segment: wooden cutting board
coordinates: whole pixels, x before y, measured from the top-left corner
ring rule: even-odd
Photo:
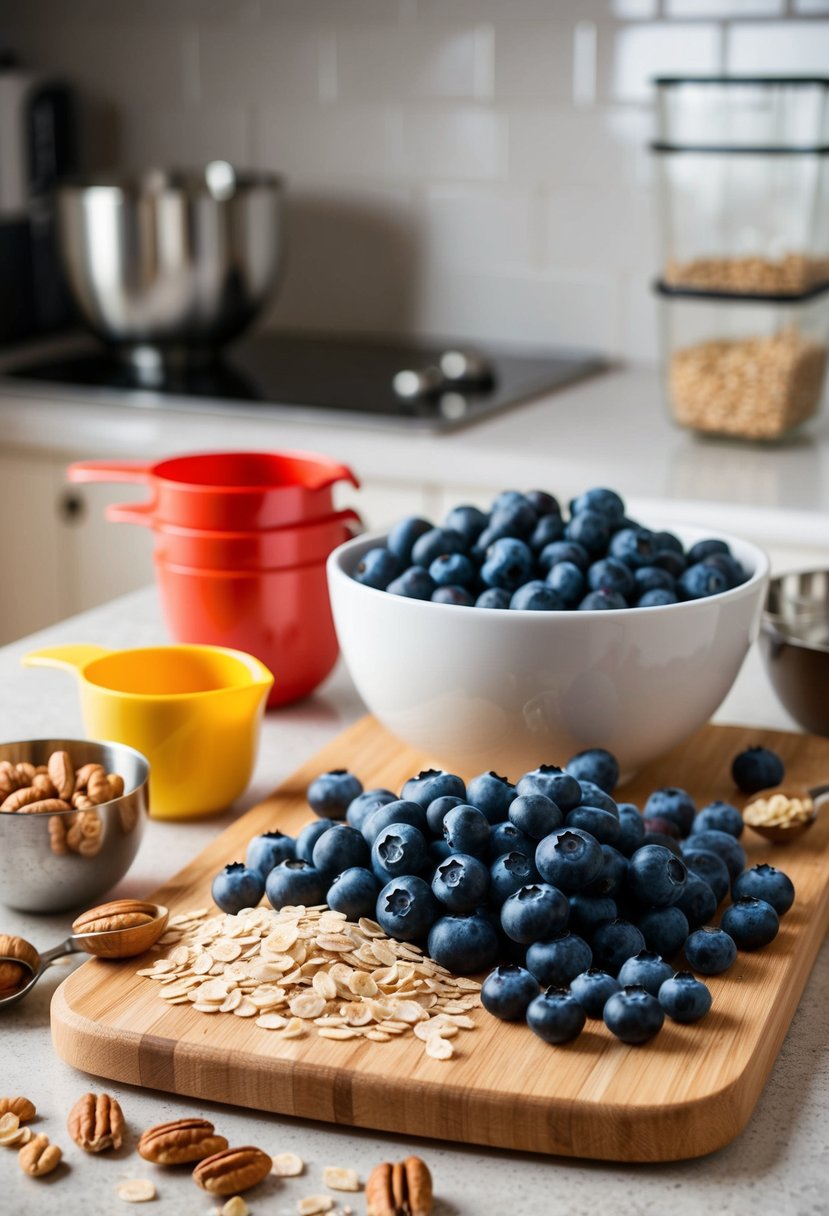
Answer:
[[[158,985],[134,974],[148,959],[114,963],[92,960],[77,969],[57,990],[51,1007],[55,1050],[68,1063],[97,1076],[209,1100],[347,1125],[522,1150],[624,1161],[662,1161],[700,1156],[727,1144],[744,1128],[772,1066],[829,923],[829,812],[792,844],[773,847],[746,829],[744,837],[750,864],[770,859],[794,880],[798,897],[773,944],[757,954],[741,953],[729,974],[709,979],[714,1008],[701,1024],[686,1027],[669,1022],[646,1047],[625,1047],[593,1020],[573,1044],[548,1047],[522,1025],[508,1025],[476,1010],[479,1029],[455,1039],[459,1052],[450,1062],[431,1061],[412,1035],[388,1042],[323,1040],[315,1035],[277,1043],[271,1033],[233,1015],[204,1016],[185,1006],[166,1006],[158,997]],[[360,721],[313,758],[267,800],[234,823],[177,876],[151,896],[176,912],[210,904],[210,882],[222,864],[243,858],[249,838],[273,827],[294,834],[310,817],[303,793],[318,773],[348,766],[365,785],[399,789],[407,778],[429,764],[427,758],[402,746],[369,717]],[[653,789],[676,784],[691,791],[699,806],[717,797],[743,804],[730,779],[731,759],[746,746],[763,743],[775,749],[787,763],[787,784],[812,786],[829,781],[829,740],[793,734],[708,726],[671,754],[646,768],[624,790],[624,798],[642,804]]]

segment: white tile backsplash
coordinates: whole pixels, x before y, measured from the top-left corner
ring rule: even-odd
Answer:
[[[652,360],[656,350],[655,304],[649,286],[658,271],[653,162],[647,146],[654,133],[652,76],[659,74],[749,72],[825,74],[829,68],[829,0],[72,0],[31,0],[4,6],[0,38],[31,65],[68,76],[81,90],[82,143],[89,168],[199,162],[216,156],[281,172],[287,178],[288,257],[270,322],[281,327],[419,332],[532,344],[559,342]]]

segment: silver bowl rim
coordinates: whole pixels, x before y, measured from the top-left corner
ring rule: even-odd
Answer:
[[[150,772],[150,762],[144,754],[129,745],[112,740],[68,739],[58,739],[46,737],[17,740],[0,740],[0,750],[7,747],[23,747],[38,744],[67,745],[61,749],[69,751],[72,744],[97,747],[111,747],[131,754],[138,763],[139,771],[144,774],[139,781],[116,798],[97,805],[96,810],[116,806],[119,802],[148,787]],[[36,820],[41,817],[21,815],[17,812],[0,810],[1,817],[25,820]],[[52,814],[62,817],[78,813],[73,809],[65,811],[56,811]]]
[[[793,631],[797,627],[788,619],[784,618],[781,613],[772,611],[767,605],[773,590],[778,590],[784,580],[795,578],[803,578],[822,575],[829,579],[829,566],[785,571],[771,577],[768,584],[762,613],[761,626],[765,633],[781,638],[788,645],[807,651],[819,653],[829,653],[829,644],[809,641]],[[816,619],[825,619],[829,622],[829,608],[825,607],[809,616],[810,623]],[[819,603],[815,601],[815,610],[819,609]]]
[[[55,191],[58,196],[80,194],[93,190],[135,199],[151,199],[168,194],[181,194],[191,197],[204,197],[216,202],[231,202],[239,191],[245,192],[257,189],[268,189],[278,192],[284,190],[286,182],[283,176],[268,170],[248,169],[234,169],[234,190],[227,196],[217,196],[210,188],[206,180],[206,166],[200,167],[173,166],[168,168],[153,166],[127,172],[95,172],[68,175],[57,183]]]

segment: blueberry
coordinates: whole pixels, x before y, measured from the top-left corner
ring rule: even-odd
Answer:
[[[409,567],[389,583],[386,589],[388,593],[398,595],[402,597],[424,600],[430,600],[435,588],[434,583],[426,568],[414,565]]]
[[[723,931],[733,938],[739,950],[756,950],[768,944],[776,937],[779,930],[779,917],[772,905],[761,899],[751,896],[745,896],[739,898],[723,912],[720,924]]]
[[[643,811],[643,817],[646,821],[653,818],[661,818],[673,821],[679,829],[680,836],[687,837],[692,828],[696,811],[694,799],[684,790],[673,786],[656,790],[648,798]]]
[[[265,890],[265,881],[258,869],[249,868],[239,861],[226,865],[213,879],[211,890],[213,900],[223,912],[234,915],[239,913],[244,908],[257,906]]]
[[[565,528],[565,538],[581,545],[593,556],[602,554],[607,548],[610,537],[610,527],[608,518],[604,513],[588,508],[571,517]]]
[[[568,813],[565,821],[567,828],[578,828],[593,836],[602,844],[608,844],[612,845],[618,842],[621,832],[620,824],[617,817],[605,810],[594,807],[580,805]]]
[[[506,539],[515,539],[514,532],[508,520],[503,517],[496,522],[490,522],[479,535],[474,544],[471,551],[473,559],[479,563],[483,562],[489,549],[496,541]]]
[[[296,839],[295,846],[295,855],[297,859],[311,863],[315,844],[322,834],[337,825],[335,820],[325,818],[311,821],[300,832]]]
[[[459,533],[464,539],[467,546],[471,547],[488,524],[488,515],[474,505],[461,504],[451,509],[447,514],[443,522],[443,527]]]
[[[716,853],[725,863],[732,882],[745,867],[746,857],[744,849],[734,837],[728,833],[712,829],[708,829],[694,834],[693,838],[688,842],[692,847],[706,850]]]
[[[397,558],[387,547],[376,547],[364,553],[353,574],[354,579],[361,584],[380,590],[385,590],[389,583],[396,577],[400,570],[400,564]]]
[[[559,561],[550,567],[546,575],[546,582],[560,598],[565,607],[572,608],[584,597],[586,586],[585,576],[581,569],[572,561]]]
[[[614,799],[598,785],[584,778],[579,781],[581,792],[580,805],[595,807],[606,811],[618,818],[618,807]]]
[[[308,804],[317,816],[344,820],[349,803],[364,791],[361,782],[351,773],[346,770],[340,769],[321,774],[309,786],[307,792]]]
[[[456,806],[466,805],[466,799],[452,794],[435,798],[426,808],[426,815],[428,830],[435,836],[442,836],[443,820],[448,812]]]
[[[540,580],[530,580],[515,590],[511,597],[509,607],[514,610],[531,611],[558,611],[564,609],[566,605],[559,595],[547,582]]]
[[[645,821],[645,837],[643,843],[654,843],[653,836],[667,836],[678,842],[680,838],[680,829],[675,821],[658,816],[649,816]]]
[[[261,876],[264,881],[271,869],[281,861],[296,856],[296,843],[293,837],[284,834],[276,829],[253,837],[249,843],[246,852],[246,864],[248,868],[256,870]]]
[[[613,754],[604,748],[596,747],[583,750],[577,753],[568,760],[565,766],[566,771],[580,782],[585,781],[593,783],[610,796],[618,783],[620,774],[618,762]]]
[[[568,924],[571,930],[586,940],[591,940],[594,933],[600,924],[617,919],[618,909],[615,900],[608,896],[593,896],[578,891],[567,897],[570,908],[570,916]]]
[[[595,487],[587,490],[573,500],[570,505],[571,513],[578,514],[588,509],[596,511],[604,515],[611,521],[619,521],[624,517],[625,507],[622,498],[613,490],[601,487]]]
[[[442,916],[435,921],[429,932],[427,948],[429,956],[440,966],[445,967],[454,974],[472,974],[492,967],[497,960],[499,951],[498,934],[489,920],[480,915],[462,916]]]
[[[481,578],[487,586],[498,587],[511,592],[515,590],[530,578],[534,563],[532,551],[524,542],[511,538],[505,538],[494,541],[486,552],[486,558],[480,570]]]
[[[475,601],[474,596],[466,588],[459,586],[446,585],[437,587],[430,597],[431,602],[466,607],[474,606]]]
[[[438,865],[431,884],[433,893],[443,906],[453,913],[471,913],[487,899],[490,883],[490,874],[487,866],[477,858],[464,854],[455,854]]]
[[[523,1019],[529,1004],[540,992],[537,980],[526,969],[515,964],[506,964],[497,967],[489,973],[483,983],[480,995],[483,1006],[491,1014],[503,1020],[511,1021]]]
[[[420,771],[415,777],[408,779],[401,790],[401,800],[415,802],[425,809],[436,799],[447,796],[465,798],[466,794],[465,784],[459,776],[435,768]]]
[[[417,874],[427,862],[427,847],[425,838],[418,828],[406,823],[394,823],[386,827],[375,837],[371,849],[371,868],[381,883],[386,883],[394,878],[409,874]],[[361,838],[364,849],[366,844]]]
[[[367,867],[369,862],[369,851],[361,833],[346,823],[337,823],[320,837],[313,846],[312,857],[312,865],[325,875],[331,876],[351,867]]]
[[[476,607],[488,609],[509,609],[511,597],[509,592],[500,588],[488,588],[480,594],[475,602]]]
[[[691,836],[710,829],[725,832],[738,839],[742,834],[744,827],[742,816],[739,810],[730,804],[723,801],[715,801],[702,808],[695,818],[691,827]]]
[[[596,965],[616,976],[624,961],[645,948],[644,936],[636,926],[627,920],[619,918],[599,925],[595,931],[591,940],[593,955]]]
[[[418,538],[431,530],[434,526],[430,521],[417,517],[406,517],[393,527],[388,534],[387,547],[397,559],[402,569],[410,565],[413,545]]]
[[[746,574],[739,562],[728,553],[717,553],[706,556],[701,563],[716,568],[726,577],[729,589],[741,585],[747,578]]]
[[[304,905],[309,906],[324,903],[329,883],[327,877],[309,862],[297,858],[285,860],[277,865],[268,875],[265,887],[265,893],[273,908],[277,910],[286,905]]]
[[[391,791],[383,788],[375,788],[364,792],[356,797],[349,805],[346,814],[346,821],[357,830],[361,830],[364,822],[373,811],[384,805],[397,800],[397,795]]]
[[[554,801],[540,793],[530,793],[516,797],[509,806],[509,822],[536,842],[562,826],[564,817],[560,808]]]
[[[583,1028],[586,1018],[585,1010],[569,989],[552,986],[543,991],[531,1001],[526,1012],[526,1021],[531,1030],[544,1041],[553,1045],[563,1044],[576,1038]]]
[[[653,533],[644,528],[634,527],[628,527],[616,532],[611,539],[609,547],[610,555],[622,561],[633,570],[653,564],[653,558],[656,551]]]
[[[565,815],[582,800],[582,790],[577,780],[570,774],[557,766],[543,764],[522,775],[516,785],[516,793],[520,796],[540,794],[554,802]]]
[[[584,546],[570,540],[558,540],[546,545],[539,555],[538,566],[543,572],[548,573],[556,565],[561,562],[568,562],[573,564],[585,574],[590,563],[590,555]]]
[[[386,884],[377,897],[375,918],[387,935],[401,941],[417,941],[425,938],[438,913],[439,907],[429,886],[422,878],[412,875],[405,875]]]
[[[663,983],[674,976],[674,971],[659,954],[650,950],[643,950],[625,960],[619,971],[618,978],[621,987],[634,986],[642,987],[653,996],[657,996]]]
[[[366,843],[370,846],[378,834],[386,827],[394,823],[407,823],[415,827],[425,835],[428,831],[428,824],[425,810],[419,803],[404,799],[397,799],[380,806],[369,814],[364,820],[361,833]]]
[[[706,926],[698,929],[691,933],[685,942],[684,951],[687,962],[695,971],[708,975],[721,974],[733,964],[737,955],[737,947],[733,938],[721,929]]]
[[[680,952],[690,930],[687,915],[674,903],[668,908],[651,908],[636,920],[648,948],[664,958],[672,958]]]
[[[525,493],[525,497],[536,512],[539,517],[550,515],[561,517],[561,509],[558,500],[551,494],[545,491],[539,490],[530,490]]]
[[[563,891],[573,891],[585,886],[598,876],[604,860],[599,842],[587,832],[577,828],[564,828],[550,834],[542,839],[537,846],[535,857],[536,867],[544,880]]]
[[[732,765],[732,777],[739,789],[746,793],[752,793],[779,785],[784,779],[785,769],[782,761],[778,755],[766,747],[754,746],[736,756]]]
[[[498,528],[502,526],[508,529],[508,535],[519,538],[528,539],[533,533],[538,523],[538,515],[524,496],[520,495],[514,499],[499,506],[494,503],[489,522],[491,527]]]
[[[505,934],[513,941],[528,944],[561,932],[567,927],[570,911],[568,900],[558,888],[545,883],[533,883],[522,887],[505,899],[500,911],[500,923]]]
[[[489,862],[494,862],[497,858],[506,853],[516,851],[524,853],[529,857],[534,854],[535,843],[529,836],[509,822],[494,824],[490,832],[489,845]]]
[[[535,553],[539,553],[548,545],[561,539],[564,535],[565,524],[561,516],[553,513],[549,513],[541,516],[529,537],[529,544]]]
[[[643,903],[661,907],[670,905],[679,898],[686,881],[687,869],[683,861],[661,845],[655,844],[644,844],[630,857],[627,878],[628,888],[636,899]]]
[[[704,1017],[711,1008],[712,1000],[711,994],[707,986],[697,979],[689,971],[682,971],[664,981],[657,994],[661,1007],[672,1020],[682,1023],[689,1023],[697,1021]]]
[[[362,867],[349,867],[334,877],[324,900],[333,910],[343,913],[352,923],[363,917],[374,918],[377,898],[380,888],[380,883],[371,871]]]
[[[714,554],[730,554],[729,546],[725,541],[715,538],[707,538],[692,544],[686,555],[689,565],[693,565]]]
[[[621,594],[613,590],[603,588],[591,592],[581,600],[578,606],[578,610],[585,611],[600,611],[624,609],[628,607],[627,602]]]
[[[666,589],[655,588],[645,592],[635,601],[635,606],[641,608],[659,607],[677,603],[678,599],[675,593]]]
[[[597,968],[589,968],[572,979],[570,987],[573,994],[582,1006],[587,1017],[594,1019],[601,1019],[606,1001],[622,988],[619,982],[607,973]]]
[[[668,549],[658,548],[652,559],[654,566],[664,570],[671,575],[675,582],[680,577],[687,567],[687,563],[684,556]]]
[[[709,849],[705,849],[697,845],[692,836],[683,849],[683,858],[689,871],[696,874],[710,885],[715,897],[717,905],[724,899],[729,890],[731,881],[728,868],[721,856]]]
[[[628,864],[627,858],[611,845],[603,842],[601,846],[603,858],[602,868],[597,876],[585,889],[585,893],[589,895],[616,897],[625,887]]]
[[[475,807],[467,804],[453,808],[443,819],[443,836],[454,852],[468,853],[481,858],[486,857],[489,845],[490,825],[485,815]]]
[[[539,877],[531,855],[518,850],[500,855],[493,863],[490,870],[490,898],[494,906],[500,907],[507,898],[524,886],[537,882]]]
[[[717,595],[729,589],[729,583],[727,577],[719,570],[702,561],[688,567],[679,578],[679,592],[684,599],[691,600]]]
[[[616,592],[626,599],[630,598],[634,592],[635,586],[633,574],[630,568],[618,558],[610,558],[600,559],[592,563],[587,572],[587,582],[591,591],[606,590]]]
[[[438,588],[450,586],[470,588],[474,585],[477,577],[477,570],[472,562],[466,555],[459,553],[441,554],[430,565],[428,569],[431,577]]]
[[[788,911],[794,902],[795,890],[793,883],[785,873],[768,864],[758,864],[740,874],[735,880],[732,887],[732,897],[735,901],[748,895],[763,900],[772,906],[780,917]]]
[[[653,539],[659,551],[666,550],[671,551],[681,556],[684,556],[684,548],[682,543],[676,535],[669,531],[658,531],[653,534]]]
[[[604,1007],[603,1020],[610,1031],[623,1042],[630,1045],[640,1045],[650,1040],[661,1028],[664,1022],[664,1013],[658,999],[641,987],[627,987],[610,997]]]
[[[429,841],[427,848],[429,860],[430,873],[429,878],[430,883],[437,864],[447,859],[448,857],[453,855],[453,851],[445,840],[441,838]]]
[[[579,936],[565,931],[547,940],[533,942],[528,948],[526,958],[526,966],[542,986],[566,986],[578,974],[591,966],[593,956],[590,946]]]
[[[680,840],[676,836],[661,832],[650,830],[646,824],[646,831],[643,840],[643,844],[656,845],[660,845],[666,848],[675,856],[683,861],[683,852]],[[672,825],[674,832],[677,830],[675,825]],[[657,821],[649,821],[654,824]]]
[[[689,868],[689,871],[684,890],[673,908],[678,908],[685,916],[688,924],[689,932],[711,921],[715,914],[719,903],[710,884],[703,878]]]
[[[428,569],[437,558],[447,554],[464,553],[467,547],[465,539],[460,533],[450,529],[436,527],[418,537],[415,541],[412,550],[411,559],[413,566],[419,566]]]
[[[644,821],[639,810],[633,803],[619,803],[618,808],[620,827],[620,836],[615,847],[626,857],[630,857],[642,843],[645,831]]]
[[[474,777],[467,784],[467,802],[480,810],[491,824],[506,820],[510,803],[515,796],[515,787],[506,778],[489,770]]]
[[[638,567],[633,573],[634,587],[636,598],[640,597],[648,592],[656,590],[672,592],[673,599],[666,602],[676,602],[675,587],[675,579],[669,572],[657,566]]]

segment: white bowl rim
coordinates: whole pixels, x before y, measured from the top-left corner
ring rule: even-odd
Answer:
[[[687,612],[694,607],[729,602],[743,597],[767,580],[770,570],[770,559],[763,548],[737,535],[688,525],[673,525],[668,529],[684,543],[707,539],[718,539],[751,555],[754,560],[754,568],[748,579],[734,588],[712,595],[666,605],[632,606],[621,609],[565,609],[540,611],[528,609],[496,608],[481,609],[474,605],[455,605],[394,595],[393,599],[426,606],[429,610],[450,612],[456,615],[473,613],[478,620],[483,612],[488,617],[530,618],[540,620],[570,618],[577,615],[578,619],[626,620],[632,616],[639,620],[643,614]],[[383,546],[390,533],[387,529],[364,533],[345,542],[332,551],[326,562],[329,577],[344,578],[364,592],[388,597],[388,592],[357,582],[346,567],[352,554]],[[661,530],[656,525],[651,531]],[[639,521],[642,527],[650,526]]]

